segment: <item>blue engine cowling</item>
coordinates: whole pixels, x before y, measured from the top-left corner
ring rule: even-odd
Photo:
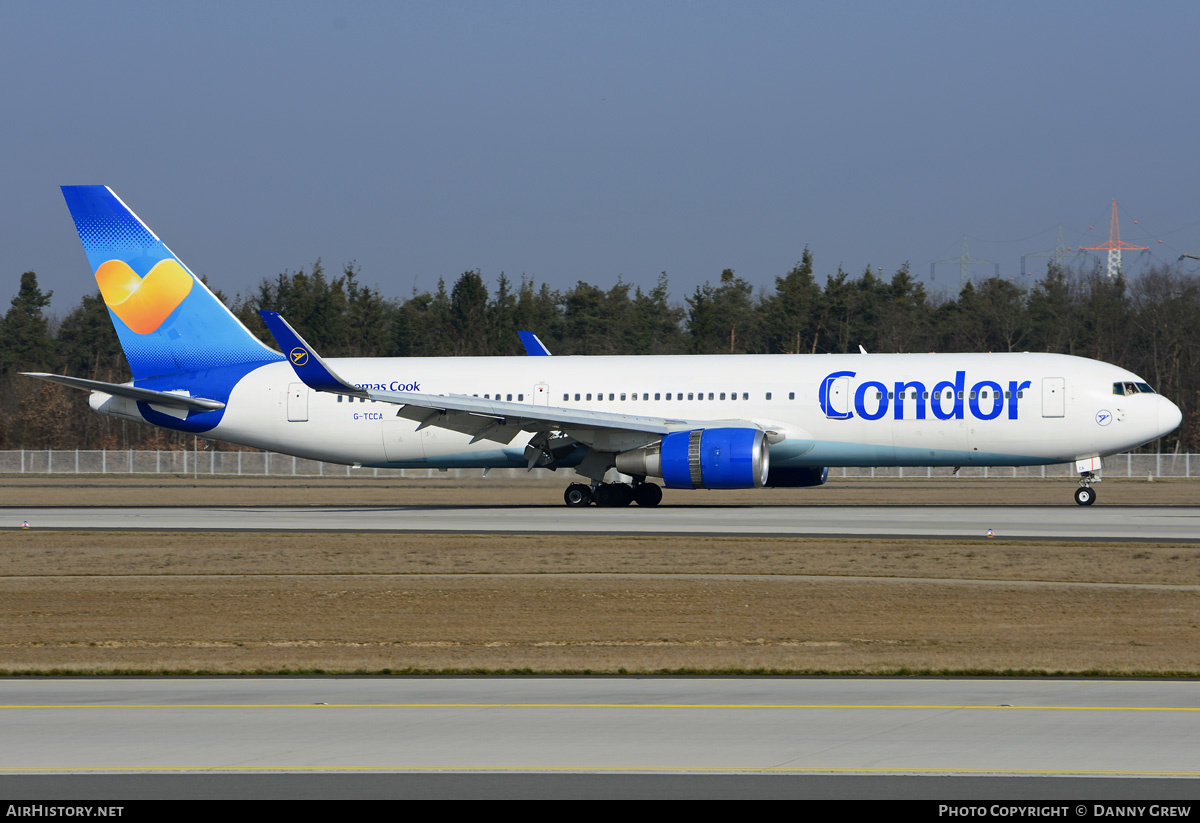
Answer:
[[[766,482],[769,470],[769,450],[763,430],[747,428],[714,428],[670,433],[663,438],[660,445],[661,475],[667,488],[683,488],[732,489],[762,487]]]

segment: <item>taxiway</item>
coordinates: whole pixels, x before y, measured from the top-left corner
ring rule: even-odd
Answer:
[[[207,507],[0,507],[0,526],[81,530],[126,530],[367,531],[467,533],[678,534],[712,535],[997,538],[1187,542],[1200,541],[1200,507],[1190,506],[935,506],[752,507],[742,506],[568,509],[562,506],[477,507],[460,505],[393,507],[287,507],[283,506]]]

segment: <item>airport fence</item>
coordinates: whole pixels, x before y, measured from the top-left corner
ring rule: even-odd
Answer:
[[[392,469],[358,468],[263,451],[167,450],[24,450],[0,451],[0,474],[147,474],[209,476],[336,477],[444,477],[457,478],[480,477],[481,469]],[[1161,453],[1126,453],[1105,458],[1103,473],[1108,478],[1200,478],[1200,455]],[[962,467],[957,474],[961,477],[1012,478],[1063,478],[1076,476],[1073,463],[1029,467]],[[928,478],[949,476],[951,469],[944,467],[838,467],[830,470],[830,476],[837,478]],[[496,469],[489,472],[490,477],[529,477],[523,469]],[[549,470],[535,469],[534,477],[550,476]]]

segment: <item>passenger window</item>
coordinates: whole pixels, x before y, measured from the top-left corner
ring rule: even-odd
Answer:
[[[575,395],[575,401],[579,401],[580,399],[580,395],[581,394],[577,393]],[[589,398],[590,400],[590,395]]]
[[[656,392],[654,396],[654,400],[659,401],[661,398],[660,393]],[[668,398],[669,400],[669,395]]]
[[[793,391],[794,392],[789,392],[789,400],[794,400],[795,398],[795,392]],[[891,393],[889,393],[889,399],[892,397]]]
[[[710,401],[714,399],[714,393],[710,392],[708,394],[708,400],[710,400]]]
[[[694,393],[688,393],[688,400],[693,400],[694,396]]]
[[[744,400],[748,400],[748,392],[744,392],[742,396],[743,401]]]
[[[727,393],[724,392],[720,393],[719,399],[723,401],[726,399],[726,394]]]
[[[621,393],[620,397],[621,401],[625,401],[626,399],[626,393]]]
[[[770,400],[772,399],[772,393],[770,392],[766,392],[765,397],[765,399],[769,401]]]

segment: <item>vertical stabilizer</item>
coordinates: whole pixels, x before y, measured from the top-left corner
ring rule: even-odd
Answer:
[[[135,380],[280,360],[282,356],[258,340],[199,279],[194,276],[150,229],[106,186],[62,186],[62,190]]]

